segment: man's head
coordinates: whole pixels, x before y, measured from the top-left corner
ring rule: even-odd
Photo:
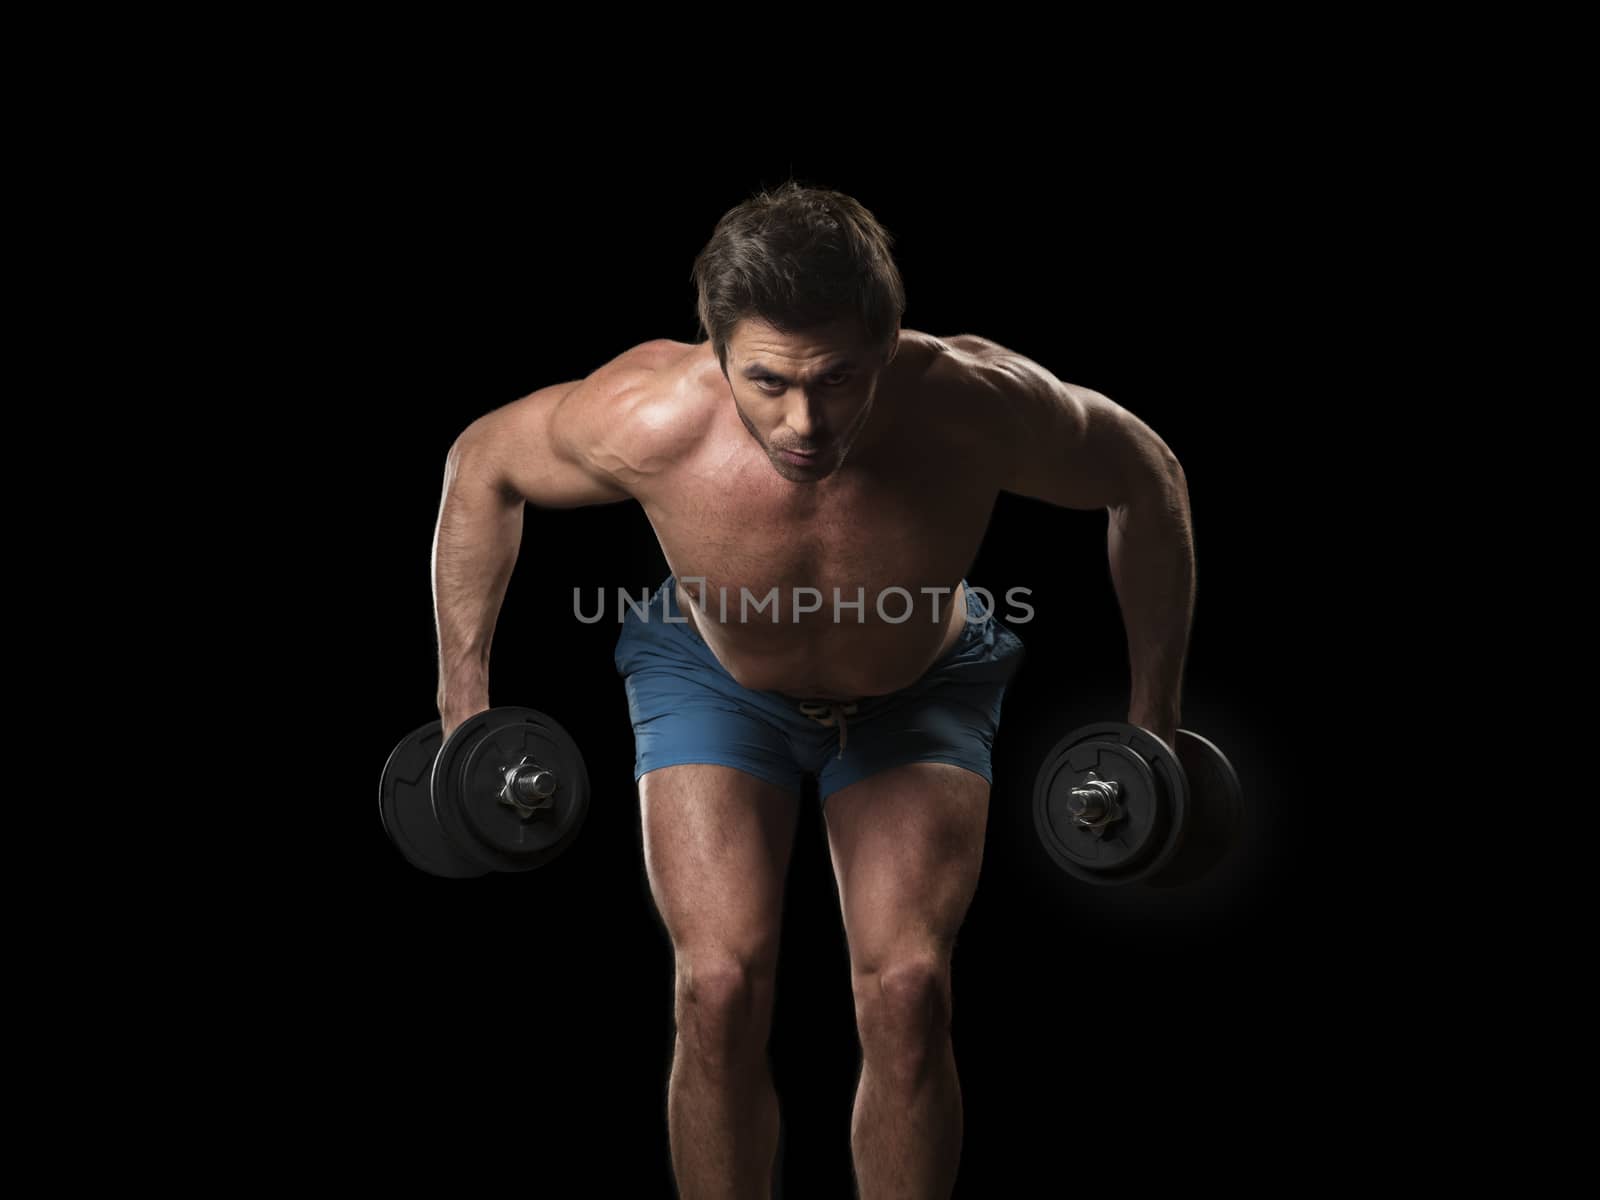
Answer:
[[[895,354],[905,302],[903,285],[890,253],[891,237],[863,206],[846,195],[789,181],[772,193],[761,193],[725,214],[693,264],[700,322],[730,384],[741,419],[784,477],[799,482],[819,479],[836,469],[870,414],[879,374]],[[815,463],[795,462],[783,452],[803,448],[819,450]]]
[[[843,319],[802,332],[786,333],[758,317],[740,320],[730,339],[724,369],[740,419],[782,477],[793,482],[815,482],[838,470],[871,416],[879,376],[886,363],[883,349],[868,345],[854,320]]]

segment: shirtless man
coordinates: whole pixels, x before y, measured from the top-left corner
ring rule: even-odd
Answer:
[[[634,722],[647,877],[675,952],[675,1043],[667,1111],[673,1173],[685,1198],[768,1196],[780,1125],[766,1054],[786,871],[803,774],[816,775],[846,929],[862,1063],[850,1134],[857,1184],[865,1198],[949,1196],[961,1154],[962,1104],[950,1033],[952,947],[979,878],[991,779],[989,757],[1005,685],[1021,655],[1021,642],[963,583],[1000,490],[1109,514],[1109,562],[1131,649],[1132,689],[1128,719],[1173,742],[1192,604],[1193,556],[1184,473],[1164,441],[1129,411],[980,336],[937,337],[900,327],[905,301],[885,231],[857,201],[792,182],[730,210],[695,263],[704,342],[651,341],[626,351],[586,378],[541,389],[473,422],[452,447],[433,555],[444,734],[488,706],[488,647],[519,547],[525,504],[554,508],[636,500],[648,515],[672,572],[644,610],[629,609],[615,653]]]

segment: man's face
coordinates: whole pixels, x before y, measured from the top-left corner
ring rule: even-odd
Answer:
[[[736,325],[728,343],[726,372],[740,418],[782,478],[797,483],[814,483],[837,471],[870,417],[878,379],[885,364],[881,350],[867,347],[855,320],[839,321],[799,333],[783,333],[759,318],[744,318]]]

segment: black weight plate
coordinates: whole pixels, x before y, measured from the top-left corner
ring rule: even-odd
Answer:
[[[434,771],[434,810],[450,841],[474,861],[499,872],[530,870],[549,861],[569,846],[577,834],[588,811],[589,781],[580,751],[565,730],[549,716],[533,709],[507,706],[478,714],[464,723],[441,752]],[[527,756],[553,772],[558,780],[552,808],[527,819],[499,800],[504,770]]]
[[[1189,786],[1190,814],[1182,847],[1166,867],[1147,881],[1153,886],[1170,887],[1196,881],[1217,866],[1237,840],[1242,818],[1243,797],[1241,784],[1231,763],[1215,744],[1191,731],[1180,729],[1177,733],[1177,751]]]
[[[542,864],[569,845],[588,810],[588,782],[585,764],[575,743],[560,725],[544,713],[522,708],[517,719],[494,728],[469,750],[463,765],[465,815],[468,826],[482,843],[517,860],[517,870]],[[551,808],[526,819],[499,799],[505,770],[526,758],[552,772],[558,781]]]
[[[1073,744],[1055,760],[1044,808],[1051,844],[1060,863],[1080,876],[1113,877],[1137,865],[1152,850],[1152,842],[1163,826],[1161,805],[1154,776],[1145,762],[1128,747],[1097,739]],[[1115,780],[1122,783],[1121,816],[1098,836],[1079,826],[1067,803],[1070,789],[1084,782],[1091,771],[1101,780]]]
[[[380,815],[385,831],[408,862],[428,873],[445,878],[472,878],[488,872],[458,854],[448,842],[435,817],[430,796],[432,764],[441,744],[442,724],[436,720],[413,731],[399,743],[386,761],[380,783]]]
[[[495,861],[468,831],[461,813],[461,794],[460,761],[473,744],[483,736],[497,710],[489,709],[473,715],[462,722],[445,742],[434,761],[430,789],[434,815],[444,833],[446,840],[457,853],[475,864],[485,874],[499,869]]]
[[[1036,779],[1034,805],[1036,829],[1048,853],[1059,867],[1083,881],[1104,885],[1123,884],[1148,877],[1169,861],[1181,843],[1186,809],[1185,786],[1179,760],[1161,740],[1142,729],[1123,723],[1111,722],[1082,727],[1065,737],[1051,752]],[[1102,779],[1114,779],[1123,784],[1123,817],[1105,829],[1100,837],[1076,824],[1067,805],[1068,790],[1085,780],[1091,769]]]

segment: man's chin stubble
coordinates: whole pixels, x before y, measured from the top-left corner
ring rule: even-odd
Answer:
[[[769,460],[778,474],[787,481],[798,483],[818,483],[832,475],[842,465],[839,460],[830,460],[824,470],[808,470],[796,467],[792,464],[784,461],[776,454],[769,452]]]

